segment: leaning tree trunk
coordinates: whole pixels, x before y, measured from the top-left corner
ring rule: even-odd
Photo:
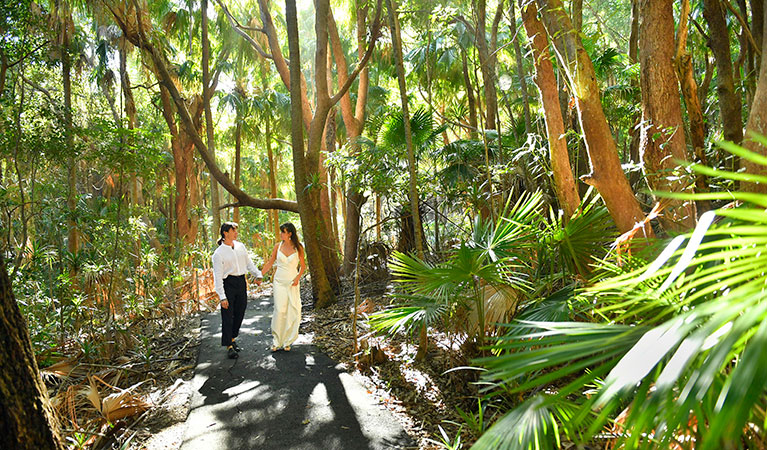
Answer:
[[[321,254],[320,243],[315,233],[321,225],[316,215],[306,191],[307,177],[306,158],[304,154],[303,122],[300,55],[296,7],[295,0],[286,0],[286,17],[289,47],[291,112],[291,140],[293,152],[294,180],[300,215],[303,227],[309,266],[312,277],[312,286],[317,298],[316,307],[326,306],[335,302],[335,297],[326,273]],[[319,2],[327,5],[327,2]]]
[[[767,136],[767,58],[763,57],[761,59],[760,72],[751,111],[748,120],[746,129],[748,139],[745,140],[744,145],[746,148],[759,154],[763,157],[767,157],[767,147],[751,139],[755,133],[763,136]],[[746,173],[767,176],[767,166],[755,162],[744,158],[743,163]],[[767,194],[767,183],[748,183],[744,182],[740,185],[744,190],[762,194]],[[767,33],[765,33],[761,45],[763,49],[767,48]],[[767,8],[763,12],[763,23],[767,24]]]
[[[719,96],[720,112],[723,128],[723,135],[726,140],[739,144],[743,140],[742,121],[742,105],[739,97],[735,90],[733,69],[733,65],[731,57],[729,31],[725,17],[725,13],[720,0],[703,0],[703,14],[709,26],[708,44],[714,54],[717,72],[717,92]]]
[[[672,0],[641,0],[639,5],[640,17],[639,33],[640,85],[642,104],[642,124],[640,138],[640,152],[646,177],[651,190],[666,192],[679,192],[688,190],[691,184],[680,164],[687,160],[685,134],[677,79],[674,68],[674,24]],[[667,205],[659,220],[667,231],[682,232],[693,228],[696,222],[695,203],[689,200],[670,199],[662,201]]]
[[[590,163],[591,173],[582,177],[583,181],[595,187],[602,197],[612,218],[622,233],[632,230],[635,224],[643,222],[644,215],[622,169],[616,146],[603,110],[593,65],[560,0],[536,0],[548,35],[561,38],[553,39],[558,58],[565,70],[575,97],[579,121],[585,137],[585,141]],[[648,227],[645,231],[645,235],[652,235],[652,230]]]
[[[554,185],[558,200],[568,219],[573,215],[580,205],[580,198],[570,164],[564,125],[559,102],[557,85],[553,67],[548,50],[548,44],[544,28],[537,16],[537,8],[535,3],[529,3],[522,11],[523,24],[527,34],[530,38],[535,71],[535,82],[540,90],[550,151],[551,164],[554,178]]]
[[[59,436],[58,426],[47,395],[47,390],[41,380],[25,320],[20,311],[12,290],[12,286],[5,267],[5,263],[0,255],[0,364],[0,396],[3,400],[0,404],[0,448],[7,449],[27,450],[50,449],[56,450],[65,448]]]

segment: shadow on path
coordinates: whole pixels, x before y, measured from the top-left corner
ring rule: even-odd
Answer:
[[[270,291],[250,299],[238,342],[243,349],[238,360],[229,360],[220,344],[220,311],[203,316],[199,359],[193,381],[195,392],[192,399],[182,450],[253,449],[393,449],[418,448],[391,414],[380,406],[352,376],[337,368],[335,363],[310,344],[307,336],[301,335],[290,352],[270,353],[271,337],[270,326],[272,307]]]

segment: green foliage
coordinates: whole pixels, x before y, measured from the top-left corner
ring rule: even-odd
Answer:
[[[742,206],[703,213],[694,232],[673,238],[655,260],[603,279],[580,293],[578,301],[584,313],[593,308],[592,318],[603,318],[594,323],[522,321],[505,326],[511,333],[492,346],[497,356],[476,361],[488,370],[482,376],[487,382],[513,386],[512,393],[548,387],[546,395],[534,396],[511,411],[479,440],[476,448],[554,448],[563,436],[576,442],[587,442],[624,409],[623,422],[618,429],[618,444],[631,448],[666,448],[677,442],[691,440],[696,448],[736,447],[753,432],[750,424],[764,423],[765,379],[757,374],[767,362],[765,350],[767,342],[767,303],[765,278],[767,234],[767,199],[744,192],[722,193],[744,201]],[[764,162],[764,158],[727,143],[726,148],[744,157]],[[567,416],[550,413],[565,402],[569,404]],[[531,411],[531,404],[541,419],[519,421]],[[756,181],[751,175],[740,174],[744,180]]]

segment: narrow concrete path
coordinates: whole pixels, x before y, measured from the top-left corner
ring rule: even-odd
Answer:
[[[237,342],[243,349],[238,360],[229,360],[220,344],[220,311],[203,316],[202,323],[200,352],[193,382],[194,390],[182,450],[297,449],[313,450],[352,449],[393,449],[418,448],[391,413],[376,404],[365,388],[311,344],[309,336],[301,335],[290,352],[270,352],[271,337],[270,326],[272,310],[271,291],[265,291],[255,298],[250,298],[244,322]]]

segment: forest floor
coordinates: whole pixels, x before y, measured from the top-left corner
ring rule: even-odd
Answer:
[[[335,305],[316,311],[311,302],[311,289],[308,283],[302,285],[303,316],[300,330],[302,343],[315,345],[335,362],[336,368],[351,374],[377,403],[393,413],[420,450],[431,450],[441,448],[435,441],[440,441],[440,426],[452,439],[459,431],[458,424],[465,423],[458,412],[458,408],[467,411],[476,409],[476,387],[472,384],[474,373],[465,371],[445,372],[455,367],[468,365],[453,342],[432,340],[429,353],[424,361],[415,361],[416,346],[413,341],[402,336],[382,337],[371,334],[364,316],[388,305],[386,280],[362,286],[362,304],[357,310],[357,333],[361,347],[355,356],[353,349],[353,334],[351,318],[354,307],[353,290],[347,285]],[[129,449],[178,450],[185,438],[186,422],[193,400],[195,390],[192,370],[185,370],[175,376],[158,375],[153,395],[157,400],[130,429],[130,434],[122,433],[116,441],[124,443],[130,438]],[[200,316],[189,316],[177,328],[180,338],[190,339],[189,347],[197,351],[200,346],[200,324],[205,333],[205,323],[200,323]],[[269,288],[267,284],[251,292],[250,303]],[[464,442],[472,431],[464,429]],[[250,307],[245,320],[252,314]]]

